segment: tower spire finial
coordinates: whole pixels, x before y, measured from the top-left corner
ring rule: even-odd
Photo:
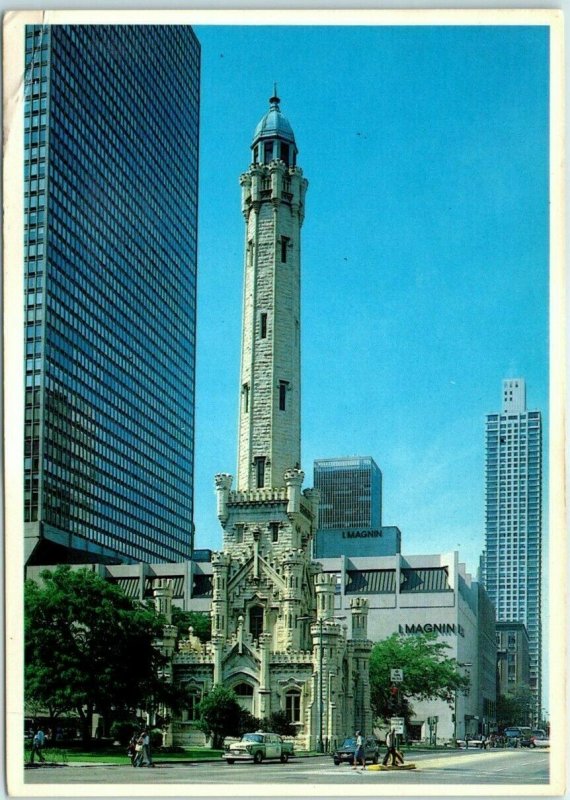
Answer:
[[[280,99],[277,94],[277,85],[275,81],[274,84],[274,88],[273,95],[270,99],[269,101],[272,106],[278,106]]]

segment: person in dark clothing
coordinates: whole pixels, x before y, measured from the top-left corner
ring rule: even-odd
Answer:
[[[397,739],[394,727],[392,728],[387,735],[386,740],[387,751],[382,763],[386,767],[391,757],[392,761],[391,766],[398,766],[399,764],[404,765],[404,760],[403,756],[397,749]]]

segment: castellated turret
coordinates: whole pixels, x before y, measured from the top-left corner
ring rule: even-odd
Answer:
[[[351,598],[350,604],[352,619],[352,638],[355,640],[367,640],[367,624],[369,608],[369,604],[367,599],[360,597]]]

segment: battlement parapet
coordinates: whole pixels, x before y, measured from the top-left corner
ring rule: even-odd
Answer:
[[[312,665],[313,653],[314,652],[305,650],[290,650],[283,652],[272,652],[270,655],[270,663],[272,666],[304,663],[308,665]]]
[[[336,584],[336,576],[332,574],[320,572],[315,575],[315,585],[318,590],[324,591],[328,590],[330,591],[334,591]]]
[[[368,599],[358,596],[350,599],[350,603],[351,611],[358,613],[368,613],[369,603]]]
[[[286,488],[259,488],[261,489],[241,490],[237,490],[229,492],[228,499],[228,505],[264,503],[287,502],[287,492]]]
[[[189,664],[199,664],[208,666],[213,665],[213,659],[211,655],[207,653],[187,652],[182,652],[178,651],[173,654],[172,659],[174,665]]]
[[[306,560],[306,555],[302,549],[298,548],[299,549],[294,549],[284,552],[280,560],[280,564],[297,564],[302,565]]]

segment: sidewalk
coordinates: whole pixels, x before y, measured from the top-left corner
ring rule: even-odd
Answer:
[[[36,762],[32,764],[25,762],[24,769],[33,769],[61,767],[119,767],[130,766],[129,758],[126,755],[124,762],[86,761],[56,761]],[[159,755],[153,759],[155,766],[192,764],[211,763],[219,763],[224,760],[222,756],[202,758],[177,758],[161,759]],[[294,755],[294,759],[300,759],[321,757],[330,754],[312,753],[302,751]]]

